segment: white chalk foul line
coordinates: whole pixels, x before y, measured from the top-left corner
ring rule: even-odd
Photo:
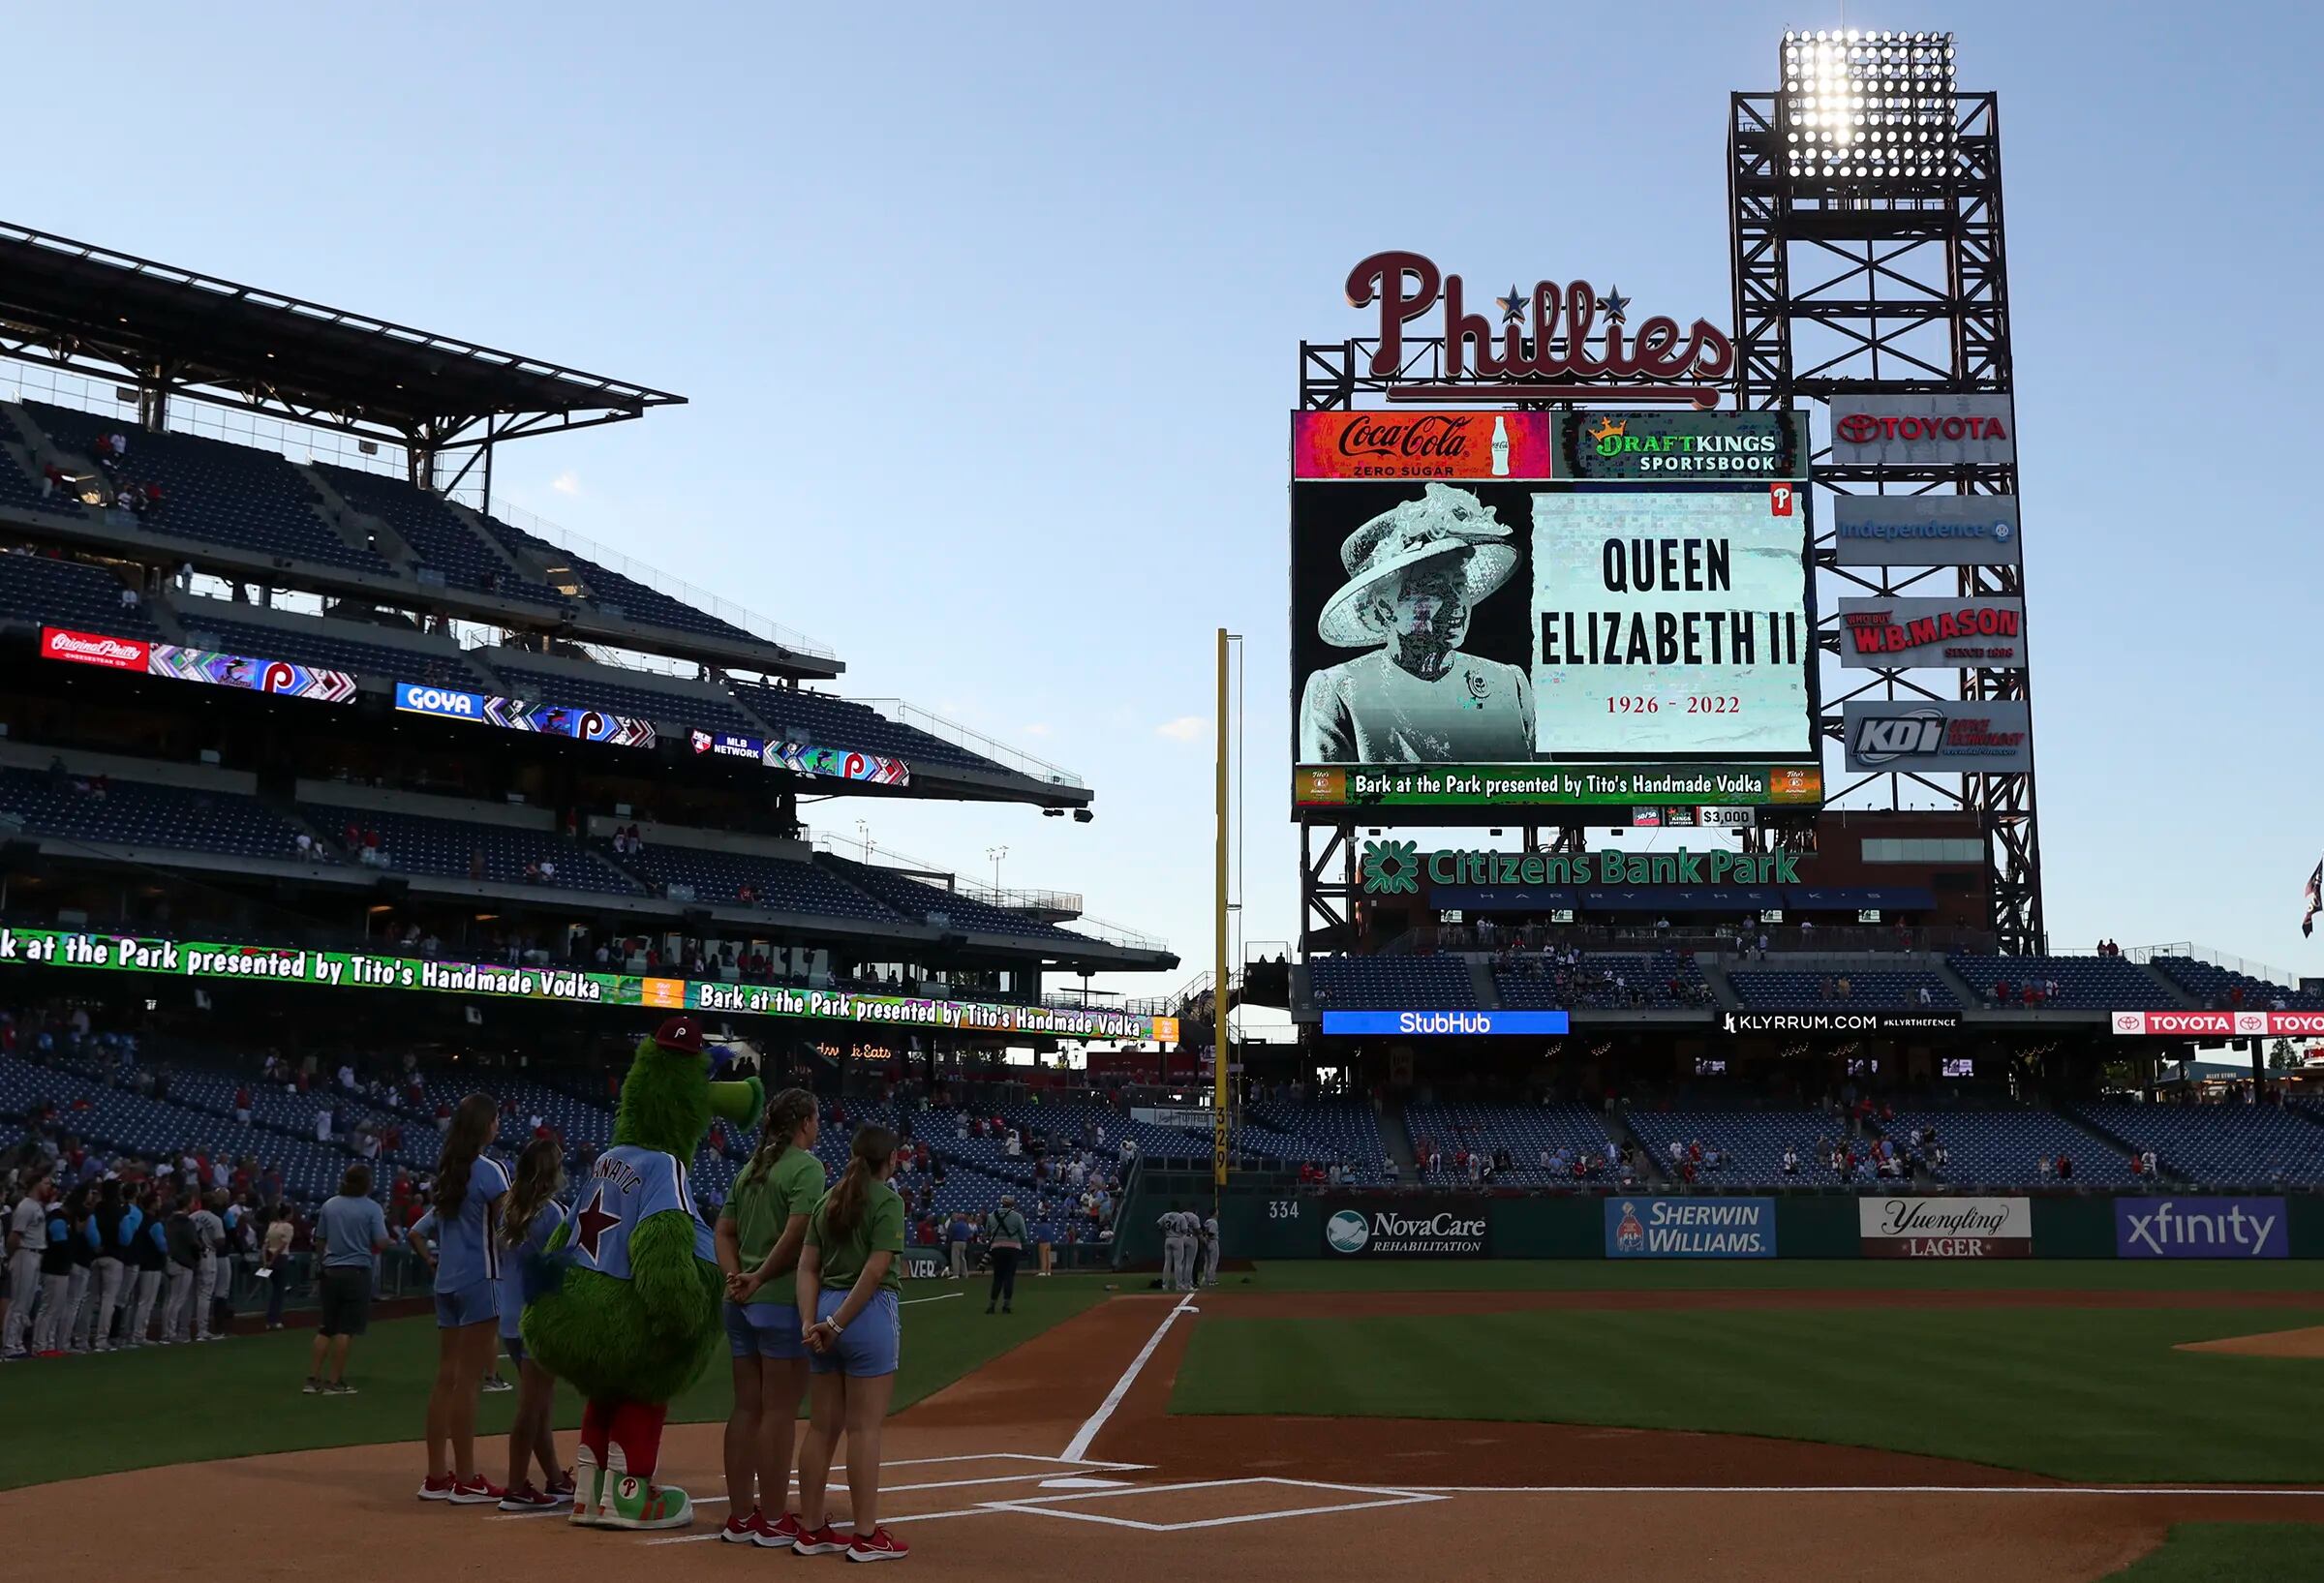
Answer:
[[[1174,1305],[1116,1384],[1095,1413],[1084,1423],[1062,1453],[1063,1460],[1076,1461],[1082,1459],[1117,1408],[1176,1320],[1192,1308],[1194,1294],[1189,1293]]]
[[[965,1295],[965,1292],[953,1292],[937,1295],[903,1299],[897,1306],[910,1306],[916,1304],[957,1299]]]
[[[882,1486],[883,1497],[906,1492],[1042,1481],[1052,1476],[1054,1468],[1001,1476]],[[989,1455],[955,1456],[914,1459],[886,1463],[886,1467],[938,1463],[1004,1459],[1053,1463],[1062,1460],[1019,1453],[993,1453]],[[685,1535],[646,1540],[650,1544],[669,1544],[706,1541],[719,1537],[717,1530],[706,1533]],[[910,1514],[886,1518],[887,1523],[927,1520],[939,1517],[979,1514],[981,1507],[950,1512]],[[1151,1471],[1148,1465],[1107,1463],[1083,1464],[1114,1472]],[[697,1507],[727,1503],[725,1496],[705,1496],[694,1503]],[[834,1519],[833,1526],[842,1528],[851,1526],[848,1522]]]
[[[2324,1498],[2324,1488],[2201,1486],[2081,1486],[2060,1485],[2021,1486],[1940,1485],[1538,1485],[1513,1486],[1399,1484],[1396,1488],[1417,1494],[1685,1495],[1741,1495],[1758,1497],[1791,1495],[2092,1496],[2247,1497]]]

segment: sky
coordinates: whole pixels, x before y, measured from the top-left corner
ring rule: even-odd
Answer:
[[[116,101],[69,71],[16,75],[11,121],[46,152],[11,163],[0,218],[686,395],[637,423],[509,445],[498,465],[503,497],[837,648],[850,697],[902,697],[1074,770],[1098,792],[1088,826],[1012,807],[826,806],[816,826],[949,866],[1002,884],[1083,892],[1091,914],[1168,938],[1186,964],[1142,988],[1177,988],[1208,959],[1212,630],[1246,633],[1241,890],[1248,943],[1297,936],[1297,845],[1290,822],[1285,438],[1300,342],[1366,332],[1340,283],[1372,251],[1409,247],[1480,283],[1582,278],[1617,284],[1647,312],[1728,318],[1723,134],[1728,91],[1770,87],[1785,27],[1946,28],[1958,34],[1960,85],[2001,94],[2046,910],[2059,948],[2190,940],[2301,973],[2324,973],[2324,945],[2299,936],[2300,888],[2324,843],[2315,624],[2318,320],[2306,306],[2318,248],[2319,14],[2309,7],[2057,4],[1307,4],[1150,6],[471,6],[333,7],[133,8],[106,28],[104,82],[142,86]],[[85,20],[64,8],[31,8],[11,21],[23,59],[85,55]]]

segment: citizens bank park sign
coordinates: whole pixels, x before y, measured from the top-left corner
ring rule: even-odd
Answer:
[[[0,928],[0,965],[149,973],[202,982],[256,981],[344,989],[428,990],[479,997],[867,1023],[939,1031],[1176,1044],[1179,1036],[1177,1020],[1134,1015],[1111,1010],[983,1003],[590,971],[425,960],[386,955],[94,934],[31,928]]]

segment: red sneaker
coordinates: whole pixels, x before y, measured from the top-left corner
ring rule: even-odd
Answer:
[[[455,1479],[448,1475],[427,1476],[417,1493],[420,1499],[431,1501],[450,1501],[455,1485]]]
[[[849,1541],[841,1537],[827,1522],[822,1527],[812,1530],[802,1528],[792,1547],[797,1555],[810,1556],[841,1553],[849,1549]]]
[[[508,1489],[499,1502],[499,1509],[504,1512],[519,1514],[541,1511],[552,1511],[561,1508],[566,1503],[549,1494],[542,1493],[529,1484]]]
[[[908,1544],[895,1538],[883,1528],[875,1528],[871,1534],[854,1537],[847,1548],[847,1559],[852,1562],[872,1562],[907,1558],[909,1553]]]
[[[452,1505],[473,1505],[497,1504],[505,1498],[506,1491],[479,1475],[471,1479],[454,1482],[446,1498]]]
[[[756,1543],[761,1516],[755,1509],[748,1515],[730,1515],[718,1533],[721,1542],[741,1544]]]
[[[564,1470],[549,1485],[547,1492],[562,1503],[570,1503],[575,1493],[576,1483],[573,1470]]]
[[[760,1512],[754,1542],[763,1547],[791,1550],[804,1533],[795,1515],[786,1511],[777,1519],[770,1521]]]

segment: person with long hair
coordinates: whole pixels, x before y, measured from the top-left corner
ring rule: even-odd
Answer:
[[[461,1100],[444,1134],[430,1211],[406,1235],[413,1249],[432,1264],[440,1342],[438,1367],[425,1416],[427,1474],[418,1497],[457,1505],[496,1504],[506,1494],[476,1472],[474,1457],[476,1396],[497,1344],[500,1207],[510,1186],[505,1170],[483,1151],[498,1136],[499,1111],[490,1095],[477,1091]]]
[[[500,1231],[502,1249],[498,1313],[500,1339],[519,1372],[519,1398],[508,1443],[508,1476],[499,1509],[513,1512],[552,1510],[570,1504],[573,1482],[558,1461],[551,1419],[556,1380],[544,1366],[530,1356],[521,1336],[524,1268],[527,1259],[540,1255],[566,1215],[556,1196],[565,1183],[563,1145],[553,1136],[533,1138],[519,1155],[513,1182],[503,1204]],[[537,1462],[542,1480],[536,1488],[527,1477],[528,1465]]]
[[[810,1214],[825,1192],[824,1171],[811,1151],[820,1128],[814,1095],[794,1087],[776,1094],[764,1108],[757,1145],[739,1176],[715,1227],[716,1247],[726,1289],[724,1319],[732,1361],[733,1404],[725,1431],[724,1455],[730,1510],[720,1539],[774,1548],[791,1548],[802,1530],[787,1507],[795,1426],[808,1377],[808,1354],[797,1319],[794,1274]]]
[[[905,1240],[903,1202],[887,1183],[895,1169],[896,1135],[883,1127],[865,1126],[854,1135],[847,1170],[814,1210],[804,1237],[797,1278],[797,1306],[812,1377],[810,1421],[799,1457],[801,1506],[795,1553],[808,1556],[846,1552],[851,1561],[866,1562],[904,1558],[909,1548],[877,1525],[882,1433],[900,1356],[900,1263]],[[837,1442],[845,1433],[853,1537],[842,1540],[829,1522],[827,1485]]]

